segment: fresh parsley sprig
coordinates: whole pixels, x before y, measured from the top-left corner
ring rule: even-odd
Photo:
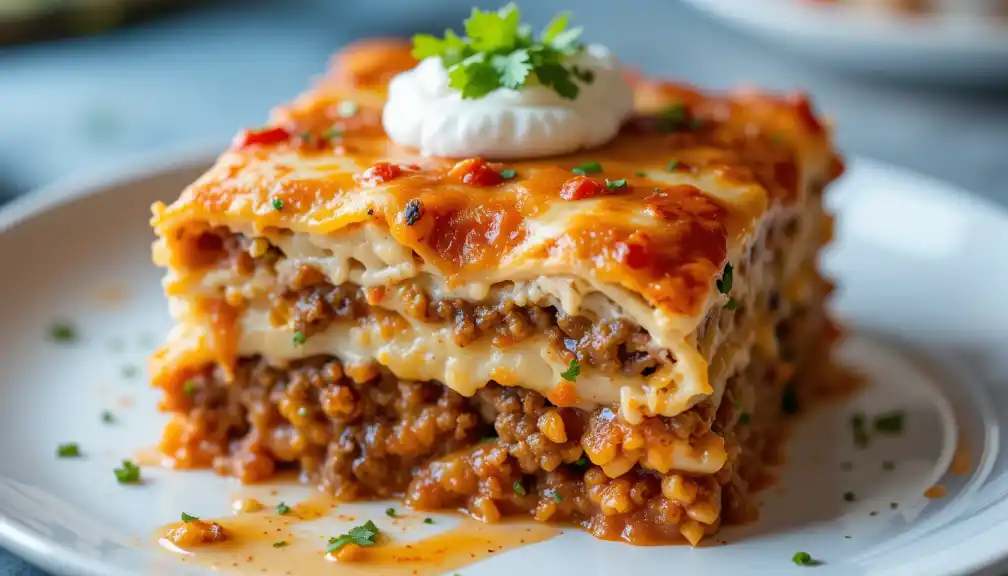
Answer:
[[[519,9],[512,3],[495,12],[473,9],[471,16],[464,22],[466,37],[460,37],[451,30],[446,30],[443,39],[425,33],[413,36],[413,56],[419,60],[438,56],[448,72],[450,87],[459,91],[464,99],[478,99],[499,88],[520,89],[533,81],[550,88],[563,98],[572,100],[576,98],[580,90],[578,83],[589,84],[594,81],[594,73],[566,63],[567,58],[582,51],[584,46],[579,42],[582,28],[566,28],[571,15],[565,12],[558,15],[548,24],[538,38],[534,38],[530,26],[521,24]]]

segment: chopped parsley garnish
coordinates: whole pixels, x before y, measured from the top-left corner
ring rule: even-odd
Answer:
[[[115,422],[115,416],[109,411],[106,410],[101,412],[100,418],[103,423],[110,424]]]
[[[684,105],[680,103],[667,107],[661,114],[661,120],[659,126],[662,131],[667,132],[677,131],[685,127],[688,117],[687,111]]]
[[[510,180],[515,178],[518,172],[514,169],[505,169],[499,172],[502,179],[506,180]]]
[[[580,467],[584,467],[588,466],[589,462],[588,458],[583,455],[578,458],[578,460],[574,462],[575,465]]]
[[[520,496],[524,496],[528,493],[526,489],[520,480],[516,480],[513,484],[513,488],[514,492]]]
[[[730,294],[733,284],[733,268],[729,261],[723,269],[722,277],[716,281],[716,285],[720,293],[726,295]]]
[[[333,553],[338,551],[348,544],[352,543],[364,547],[369,547],[375,545],[379,530],[372,520],[369,520],[362,525],[351,528],[348,532],[337,537],[330,538],[326,549],[327,553]]]
[[[291,508],[283,502],[280,502],[275,508],[276,513],[280,515],[284,515],[288,514],[291,510]]]
[[[676,160],[673,160],[668,163],[666,167],[668,171],[674,171],[678,167],[680,163]]]
[[[433,518],[429,517],[425,517],[423,521],[424,524],[429,524],[427,525],[434,524],[434,522]]]
[[[389,517],[394,518],[396,517],[396,511],[395,509],[390,507],[385,510],[385,514]]]
[[[806,552],[796,552],[792,558],[793,563],[800,566],[816,566],[821,564],[821,562],[812,558],[812,556]]]
[[[188,396],[193,396],[196,390],[196,385],[195,381],[191,380],[187,380],[183,385],[183,389],[184,393]]]
[[[407,226],[412,226],[422,218],[423,214],[423,206],[420,200],[415,198],[408,201],[403,212],[405,222]]]
[[[273,198],[272,200],[272,204],[273,208],[277,211],[280,211],[284,209],[285,204],[283,200],[279,198]]]
[[[747,412],[743,412],[739,417],[738,424],[741,425],[747,425],[751,419],[751,415]]]
[[[739,305],[737,301],[732,298],[731,297],[725,305],[725,308],[730,311],[733,311],[737,309]]]
[[[868,444],[870,439],[867,431],[865,415],[859,413],[852,416],[850,420],[855,445],[859,448],[865,448]]]
[[[600,163],[595,161],[591,162],[587,162],[579,165],[573,168],[572,172],[578,175],[582,175],[583,176],[589,174],[602,172],[602,167]]]
[[[795,386],[794,382],[788,382],[784,387],[781,396],[781,409],[783,413],[790,415],[797,414],[799,409],[796,386]]]
[[[57,449],[57,456],[61,458],[77,457],[81,456],[79,445],[76,443],[66,443],[64,444],[60,444]]]
[[[281,540],[272,544],[272,547],[276,548],[280,548],[285,546],[288,545],[286,541]]]
[[[115,468],[114,473],[116,478],[119,483],[128,484],[140,483],[140,473],[141,469],[130,460],[123,460],[121,468]]]
[[[194,521],[198,521],[201,519],[200,518],[188,514],[182,511],[181,516],[181,520],[186,523],[189,523]]]
[[[549,489],[545,491],[545,494],[555,502],[559,504],[563,502],[564,498],[556,489]]]
[[[353,101],[347,100],[339,103],[337,107],[337,113],[340,117],[345,118],[351,117],[357,114],[359,107],[357,103]]]
[[[606,185],[608,189],[613,190],[626,187],[628,181],[624,178],[625,179],[611,180],[606,179]]]
[[[853,537],[849,535],[844,535],[844,538],[846,539],[850,539]]]
[[[874,428],[878,433],[894,435],[902,433],[904,426],[904,411],[893,411],[876,416],[873,421]]]
[[[898,508],[898,503],[896,502],[890,502],[889,507],[890,505],[890,509],[894,510]]]
[[[299,417],[303,418],[307,417],[308,413],[308,408],[303,406],[298,408],[297,413]]]
[[[635,176],[642,177],[646,177],[647,175],[647,173],[643,171],[635,171],[634,174]]]
[[[50,336],[55,342],[64,343],[70,343],[78,341],[78,335],[77,330],[71,323],[61,322],[53,325],[50,329]]]
[[[520,10],[512,3],[495,12],[473,9],[470,17],[464,21],[465,37],[460,37],[451,30],[446,30],[443,38],[422,34],[414,35],[412,55],[419,60],[437,56],[448,73],[449,86],[459,91],[464,99],[479,98],[500,88],[518,90],[534,79],[566,99],[576,99],[581,88],[575,80],[587,85],[594,81],[594,72],[565,64],[566,58],[584,50],[579,40],[582,28],[566,29],[570,13],[560,13],[548,24],[538,38],[534,38],[530,26],[520,24]]]
[[[893,471],[895,468],[895,463],[887,460],[888,461],[883,461],[882,465],[882,469],[885,471]]]
[[[292,338],[293,344],[296,346],[303,345],[307,338],[303,331],[298,330],[294,332]]]
[[[122,366],[121,373],[124,378],[133,378],[137,376],[140,370],[135,366],[131,365]]]
[[[342,130],[334,128],[329,130],[328,130],[322,134],[322,138],[326,140],[332,140],[342,138],[344,134]]]
[[[852,491],[848,491],[843,494],[843,497],[844,501],[849,502],[853,502],[855,499],[855,495]]]
[[[559,375],[564,379],[568,381],[575,382],[580,373],[580,365],[576,359],[570,359],[567,370],[566,370]]]

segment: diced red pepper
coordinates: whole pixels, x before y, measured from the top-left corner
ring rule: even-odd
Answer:
[[[590,198],[607,193],[607,189],[606,185],[592,178],[584,176],[578,175],[566,181],[561,188],[560,197],[566,200],[578,200]]]
[[[465,184],[480,187],[485,187],[494,186],[501,183],[503,179],[500,174],[488,166],[486,162],[480,158],[472,158],[458,162],[449,172],[449,175],[458,179]]]
[[[372,185],[384,183],[393,180],[402,174],[402,169],[399,165],[381,162],[376,164],[357,177],[360,182]]]
[[[638,269],[646,267],[650,265],[652,261],[652,256],[648,248],[644,245],[632,242],[620,242],[617,246],[618,253],[621,261],[631,268]]]
[[[256,130],[244,130],[233,140],[233,148],[241,149],[255,145],[265,145],[276,144],[288,141],[291,137],[291,133],[281,127],[275,127]]]

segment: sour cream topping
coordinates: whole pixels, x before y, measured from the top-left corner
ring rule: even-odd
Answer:
[[[450,87],[448,74],[439,58],[428,58],[392,79],[383,113],[383,125],[388,136],[397,143],[418,149],[425,155],[449,157],[481,157],[493,160],[532,158],[568,153],[601,145],[613,139],[633,108],[633,92],[623,77],[618,61],[605,46],[591,44],[583,51],[568,58],[565,64],[589,71],[595,76],[590,83],[573,78],[580,88],[576,99],[564,99],[551,88],[532,82],[518,90],[500,88],[480,98],[464,100],[458,91]]]

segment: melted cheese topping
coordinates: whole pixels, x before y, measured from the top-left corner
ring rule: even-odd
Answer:
[[[586,305],[634,320],[677,359],[651,375],[603,385],[590,377],[578,377],[578,394],[587,399],[619,402],[625,418],[676,414],[714,393],[694,333],[710,308],[727,300],[714,286],[727,262],[745,260],[764,221],[804,205],[809,190],[836,177],[843,167],[830,148],[829,133],[812,112],[806,98],[746,94],[711,97],[679,84],[636,82],[637,114],[610,144],[583,154],[489,166],[516,170],[516,178],[484,187],[465,182],[445,159],[427,157],[391,142],[380,125],[387,78],[409,67],[408,48],[386,45],[341,53],[331,74],[315,89],[275,112],[272,120],[280,133],[305,136],[232,148],[173,204],[154,206],[155,261],[171,270],[165,284],[169,295],[184,295],[206,275],[208,267],[189,257],[199,230],[218,225],[273,240],[293,262],[313,262],[332,279],[392,288],[403,279],[421,279],[442,292],[478,301],[506,286],[550,299],[569,312]],[[212,360],[233,365],[233,354],[264,353],[284,358],[318,352],[351,354],[363,341],[402,378],[434,378],[465,390],[484,384],[494,368],[516,372],[515,384],[545,390],[562,382],[543,342],[506,357],[498,351],[484,350],[485,369],[470,362],[463,371],[451,364],[455,351],[430,327],[409,325],[401,338],[367,329],[289,351],[290,335],[253,338],[242,331],[257,326],[250,315],[237,330],[229,357],[194,351],[179,335],[159,357],[159,370],[170,371]],[[598,161],[603,172],[587,175],[599,181],[627,181],[598,196],[572,201],[561,192],[574,177],[573,167]],[[344,134],[338,143],[317,143],[334,128]],[[668,126],[670,106],[690,123]],[[382,162],[397,165],[398,171],[376,170]],[[347,101],[353,101],[356,114],[346,115]],[[410,364],[398,360],[409,349]]]
[[[569,64],[593,74],[590,84],[574,78],[580,89],[576,99],[565,99],[548,87],[533,83],[518,90],[500,88],[480,98],[463,99],[460,92],[450,87],[448,74],[439,58],[428,58],[412,69],[398,75],[390,82],[383,112],[383,126],[389,137],[397,143],[419,149],[422,154],[449,157],[481,156],[492,159],[534,158],[566,153],[601,145],[611,140],[633,108],[633,93],[623,78],[616,58],[602,45],[589,45],[584,52],[571,57]]]

